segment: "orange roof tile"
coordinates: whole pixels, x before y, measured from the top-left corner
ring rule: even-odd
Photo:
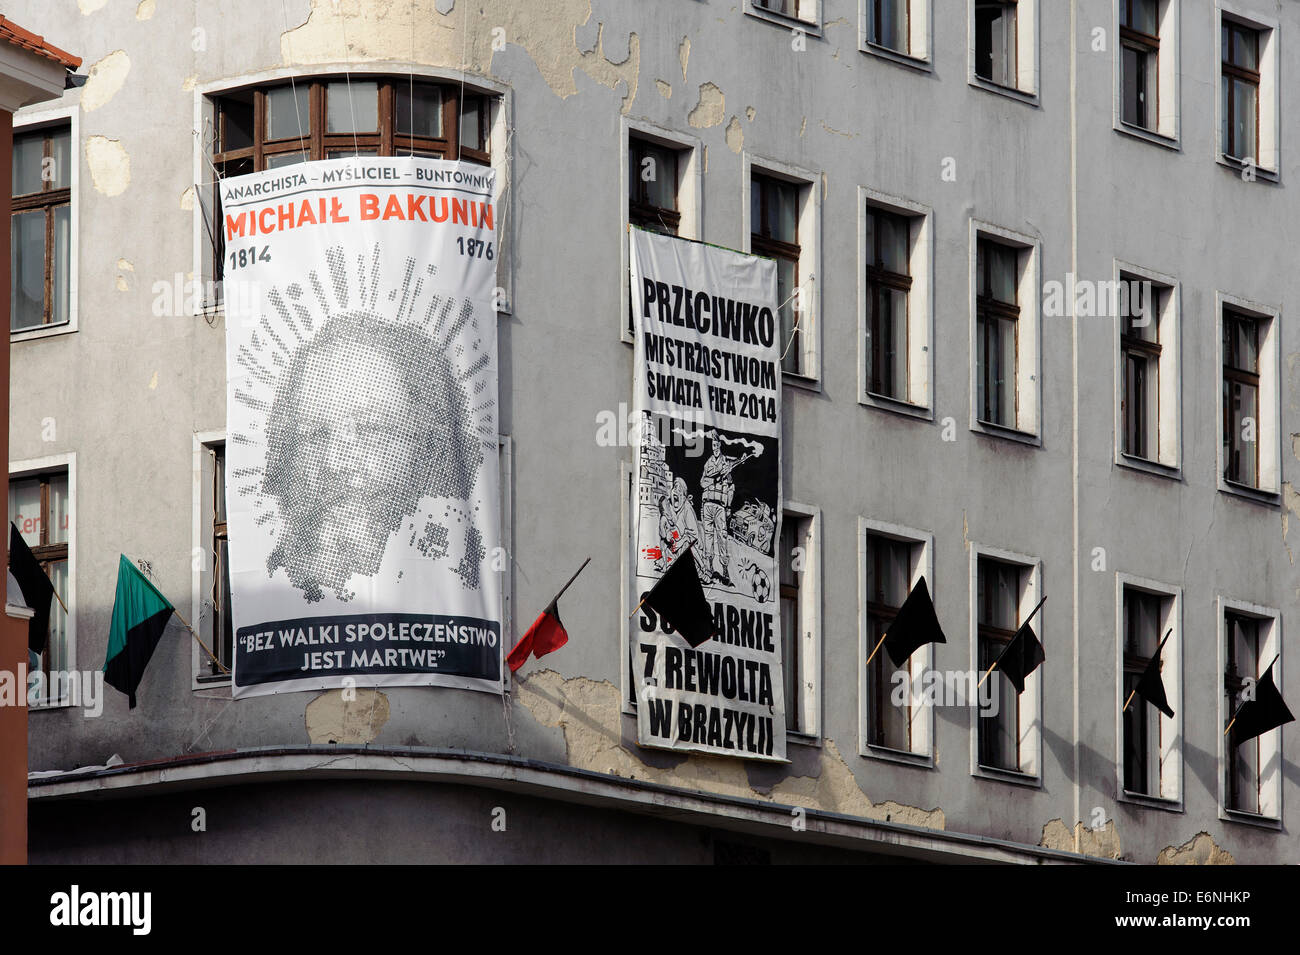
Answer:
[[[20,27],[5,17],[0,16],[0,39],[13,45],[54,61],[71,70],[75,70],[81,66],[83,60],[46,42],[44,38]]]

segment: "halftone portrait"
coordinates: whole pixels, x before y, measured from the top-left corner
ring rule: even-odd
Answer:
[[[491,306],[493,263],[464,254],[463,228],[419,226],[408,221],[356,223],[366,186],[358,189],[347,225],[274,236],[240,279],[258,283],[252,309],[227,317],[229,383],[226,476],[237,674],[264,682],[309,681],[330,686],[328,670],[367,674],[375,686],[409,672],[457,672],[498,678],[501,599],[495,309]],[[277,182],[293,198],[260,200],[281,221],[291,222],[300,189],[292,180]],[[431,160],[383,160],[396,169],[440,168]]]

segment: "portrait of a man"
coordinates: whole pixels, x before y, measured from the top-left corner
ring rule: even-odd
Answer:
[[[390,538],[417,509],[425,495],[469,500],[484,456],[471,425],[470,397],[443,348],[418,327],[388,322],[368,312],[351,312],[333,316],[314,336],[297,347],[279,381],[268,416],[266,465],[261,490],[279,505],[279,530],[265,568],[272,576],[280,567],[308,601],[319,601],[328,589],[344,601],[352,598],[346,586],[353,575],[372,576],[379,572]]]

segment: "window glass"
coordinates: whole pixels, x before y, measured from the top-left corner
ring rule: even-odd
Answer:
[[[16,196],[36,193],[43,191],[42,173],[44,153],[44,134],[14,136],[12,183],[12,194]]]
[[[304,138],[311,134],[310,97],[310,90],[307,83],[301,83],[276,87],[267,91],[266,97],[267,109],[267,140],[279,140],[291,138]]]
[[[39,479],[12,480],[9,485],[8,514],[9,522],[18,527],[20,535],[30,548],[41,544],[41,527],[44,519],[41,509],[41,487]]]
[[[410,85],[397,82],[395,86],[396,101],[394,117],[398,133],[433,138],[442,138],[442,94],[438,87],[425,84]]]
[[[349,81],[345,80],[325,83],[326,99],[326,133],[374,132],[378,130],[378,83],[373,81]]]
[[[45,286],[45,234],[46,214],[43,209],[14,213],[11,222],[11,331],[41,326],[44,320]]]

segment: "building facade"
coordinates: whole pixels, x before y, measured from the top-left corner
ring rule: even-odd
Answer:
[[[1300,37],[1300,9],[1261,0],[754,0],[342,1],[155,4],[86,0],[72,5],[19,4],[14,17],[85,56],[85,84],[15,117],[16,150],[55,160],[55,176],[15,183],[9,510],[64,594],[43,671],[98,671],[104,661],[119,553],[136,560],[221,662],[176,624],[155,652],[134,711],[111,689],[98,716],[58,686],[29,715],[31,861],[562,860],[1297,861],[1294,727],[1232,749],[1223,734],[1241,692],[1267,673],[1296,701],[1282,636],[1300,607],[1291,541],[1300,379],[1283,322],[1299,292],[1290,261],[1285,108],[1300,92],[1283,63]],[[520,671],[504,695],[414,688],[230,698],[224,552],[225,340],[217,179],[315,158],[409,153],[467,158],[498,170],[500,416],[507,621],[517,636],[585,556],[594,560],[561,604],[570,644]],[[645,749],[637,746],[629,516],[639,494],[629,431],[632,373],[626,233],[630,223],[777,259],[785,336],[783,603],[789,764],[774,765]],[[926,579],[948,642],[917,651],[900,680],[874,646],[911,586]],[[1019,694],[996,674],[983,710],[959,698],[1045,597],[1032,623],[1047,657]],[[1158,653],[1172,717],[1128,696]]]

